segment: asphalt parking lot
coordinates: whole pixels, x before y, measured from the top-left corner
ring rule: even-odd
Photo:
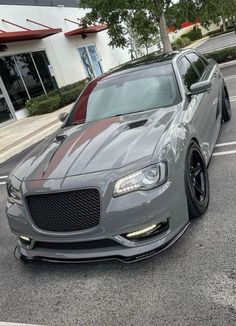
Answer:
[[[229,90],[232,102],[232,120],[223,126],[219,137],[217,146],[209,167],[209,171],[211,191],[211,200],[207,214],[201,218],[194,221],[180,240],[171,248],[152,258],[133,264],[127,265],[117,262],[105,262],[74,265],[53,264],[45,263],[34,263],[25,266],[16,261],[13,255],[16,240],[14,235],[10,233],[4,211],[6,199],[5,185],[0,185],[0,321],[28,323],[47,325],[117,325],[204,326],[234,326],[236,319],[236,67],[230,67],[223,70]],[[0,168],[6,175],[11,167],[20,157],[19,155],[14,162],[9,162]]]
[[[207,53],[223,49],[231,47],[234,47],[236,43],[236,39],[235,32],[232,32],[225,34],[215,37],[210,38],[205,42],[204,42],[197,47],[198,50],[203,53]]]

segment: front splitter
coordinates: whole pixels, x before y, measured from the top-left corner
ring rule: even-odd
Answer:
[[[98,257],[90,258],[68,259],[62,259],[46,257],[36,256],[32,258],[30,258],[24,255],[19,252],[17,247],[16,247],[14,252],[15,258],[19,261],[24,264],[35,261],[40,261],[58,263],[83,263],[103,261],[116,260],[120,261],[124,263],[133,263],[153,256],[158,254],[172,246],[185,232],[189,226],[190,224],[189,222],[176,236],[164,245],[155,249],[153,249],[144,253],[133,256],[126,257],[122,256],[118,256]]]

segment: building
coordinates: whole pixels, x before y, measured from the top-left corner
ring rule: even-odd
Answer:
[[[113,67],[125,62],[130,59],[128,50],[114,49],[108,46],[109,40],[105,25],[90,26],[86,31],[80,27],[79,22],[86,12],[79,7],[79,0],[0,0],[0,126],[21,118],[27,114],[25,107],[26,100],[48,92],[55,89],[85,78],[89,75],[97,76]]]
[[[169,36],[171,43],[176,41],[177,39],[181,38],[181,36],[191,31],[192,30],[194,26],[196,26],[201,30],[203,37],[207,36],[208,33],[214,31],[219,30],[219,25],[217,25],[213,23],[209,26],[208,25],[208,29],[204,28],[200,23],[199,21],[194,22],[190,22],[189,21],[182,23],[179,29],[178,29],[174,27],[170,27],[168,28]]]

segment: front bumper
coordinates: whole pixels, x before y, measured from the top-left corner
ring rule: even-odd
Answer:
[[[102,210],[100,222],[98,226],[90,229],[76,232],[68,232],[64,233],[44,231],[36,227],[32,221],[25,205],[12,204],[8,203],[6,212],[11,230],[18,236],[23,235],[32,239],[30,246],[23,245],[19,240],[15,253],[16,257],[20,260],[25,262],[33,260],[41,260],[59,262],[82,262],[112,259],[128,262],[136,261],[157,254],[172,245],[183,233],[187,228],[189,219],[184,184],[184,171],[180,170],[172,179],[162,186],[146,192],[139,191],[115,198],[112,196],[113,186],[110,181],[106,187],[104,187],[104,178],[111,179],[109,175],[92,175],[90,180],[89,175],[70,178],[63,180],[29,181],[22,184],[23,193],[27,194],[47,192],[61,190],[65,191],[70,190],[77,184],[93,187],[95,183],[101,191]],[[38,242],[51,243],[59,243],[61,244],[101,240],[108,239],[118,242],[118,246],[80,250],[74,249],[63,249],[60,245],[59,249],[36,246],[34,244]],[[166,220],[170,221],[168,229],[154,236],[135,241],[128,241],[123,235],[149,226],[153,224],[161,223]]]
[[[40,250],[33,252],[23,248],[19,245],[15,248],[15,252],[14,252],[16,259],[25,264],[34,261],[40,261],[62,263],[82,263],[112,260],[116,260],[120,261],[124,263],[131,263],[151,257],[162,252],[167,249],[175,243],[184,233],[188,227],[190,223],[188,223],[175,237],[161,245],[159,241],[155,242],[151,244],[142,246],[143,247],[130,248],[114,251],[115,250],[97,253],[93,252],[91,255],[87,252],[83,254],[83,253],[70,253],[66,252],[65,254],[61,253],[63,252],[55,254],[47,252],[47,256],[44,256],[45,252],[41,252]]]

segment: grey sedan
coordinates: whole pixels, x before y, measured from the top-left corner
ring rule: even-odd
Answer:
[[[229,95],[221,73],[215,61],[204,57],[192,49],[158,56],[153,54],[121,66],[93,80],[87,85],[69,114],[61,114],[62,126],[58,131],[35,148],[10,174],[7,184],[8,198],[6,212],[11,230],[18,238],[15,254],[17,258],[24,262],[36,259],[61,262],[77,262],[94,260],[113,259],[130,262],[149,257],[169,247],[183,234],[192,219],[198,217],[206,212],[209,201],[209,185],[207,168],[223,121],[229,121],[231,114]]]

